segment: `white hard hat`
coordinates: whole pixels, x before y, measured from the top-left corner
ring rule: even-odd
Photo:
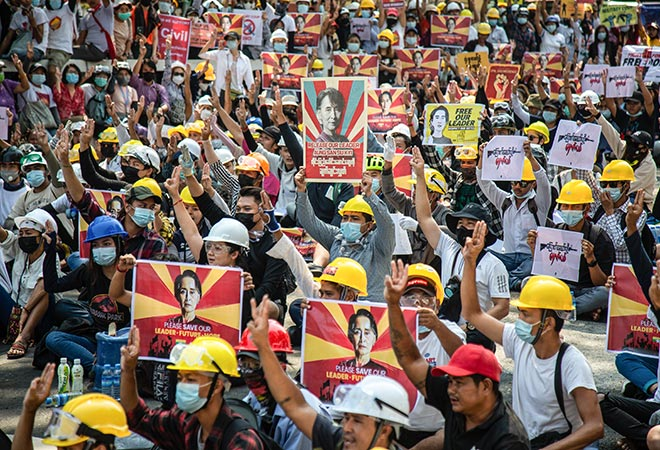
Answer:
[[[224,164],[235,160],[235,157],[227,147],[222,147],[215,149],[215,153],[223,165]]]
[[[211,228],[208,235],[203,240],[207,242],[223,242],[237,245],[246,249],[249,249],[249,236],[247,228],[242,223],[235,219],[229,218],[224,218],[217,223]]]
[[[288,43],[288,37],[285,31],[280,29],[279,29],[277,30],[276,30],[271,34],[270,41],[272,43],[274,39],[285,39]]]
[[[57,223],[50,214],[41,208],[37,208],[23,216],[16,217],[15,222],[18,229],[25,228],[35,229],[40,232],[46,232],[46,223],[50,222],[53,229],[57,234],[58,228]]]
[[[600,103],[600,99],[599,95],[592,90],[585,90],[580,96],[577,102],[580,106],[587,103],[587,98],[589,98],[594,106]]]
[[[192,139],[186,138],[179,142],[177,147],[180,151],[183,147],[187,147],[190,153],[199,159],[201,155],[201,149],[198,143]]]
[[[332,408],[333,412],[342,414],[346,413],[364,415],[385,421],[394,425],[409,426],[409,401],[407,393],[401,384],[391,378],[375,375],[368,375],[355,385],[348,385],[342,384],[336,388],[333,400],[334,404]]]
[[[400,123],[395,126],[389,131],[388,130],[387,135],[402,134],[406,136],[410,139],[411,139],[411,134],[409,128],[409,127],[404,124]]]
[[[74,173],[78,179],[82,184],[83,184],[87,183],[82,175],[81,168],[79,163],[73,163],[72,166]],[[65,182],[65,179],[62,170],[63,169],[59,169],[57,173],[56,178],[58,182],[63,183]]]
[[[160,170],[160,158],[157,152],[150,147],[143,145],[135,145],[128,148],[127,152],[127,156],[136,158],[143,164],[154,169],[157,174]]]

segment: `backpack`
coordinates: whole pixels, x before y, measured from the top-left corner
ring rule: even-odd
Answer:
[[[529,211],[533,216],[537,227],[541,226],[541,222],[538,217],[538,207],[535,201],[535,198],[530,198],[527,203],[527,207]],[[501,210],[501,214],[502,220],[507,209],[512,206],[513,202],[511,197],[506,197],[502,203]],[[549,220],[546,218],[544,221],[547,226]]]
[[[87,116],[95,121],[95,123],[101,124],[105,124],[109,116],[106,109],[105,92],[99,92],[92,96],[87,103],[85,109]]]
[[[256,424],[258,423],[256,414],[246,402],[240,399],[234,398],[226,398],[224,400],[231,409],[243,416],[243,418],[222,416],[220,420],[220,425],[224,431],[220,448],[224,450],[228,448],[229,443],[236,433],[246,430],[254,430],[258,435],[263,445],[265,450],[283,450],[275,440],[260,429]]]
[[[648,223],[645,223],[642,229],[637,231],[640,233],[642,246],[648,255],[652,262],[655,260],[655,249],[656,241],[654,235],[649,227]],[[605,213],[604,209],[602,205],[600,205],[595,212],[592,221],[595,224]],[[620,220],[620,227],[623,231],[627,228],[625,217],[627,215],[623,214]]]

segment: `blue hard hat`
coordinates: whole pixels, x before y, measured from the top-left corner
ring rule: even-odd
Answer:
[[[124,238],[128,237],[128,233],[124,229],[120,222],[116,219],[108,215],[104,215],[96,218],[91,222],[88,229],[86,238],[84,242],[88,243],[92,241],[107,237],[116,236],[120,236]]]
[[[263,127],[263,123],[260,117],[253,117],[255,116],[248,118],[246,122],[248,126],[249,125],[253,123],[257,124],[261,127]]]

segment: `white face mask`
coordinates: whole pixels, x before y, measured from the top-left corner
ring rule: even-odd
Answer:
[[[213,114],[213,112],[207,109],[205,109],[200,112],[200,117],[202,120],[206,120],[212,116]]]
[[[182,75],[177,75],[172,77],[172,81],[177,85],[180,85],[184,82],[184,78],[186,78]]]

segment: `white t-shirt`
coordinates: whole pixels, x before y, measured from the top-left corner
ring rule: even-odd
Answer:
[[[0,179],[0,227],[3,224],[11,211],[13,206],[18,200],[28,189],[25,183],[22,188],[14,191],[6,190],[4,188],[4,180]]]
[[[92,17],[92,10],[89,10],[87,14],[82,18],[80,25],[80,31],[87,30],[87,34],[85,43],[92,44],[101,51],[104,52],[108,51],[108,48],[106,36],[97,23],[97,19],[103,28],[110,36],[112,38],[114,34],[114,12],[112,2],[106,7],[102,1],[99,8]]]
[[[558,32],[554,34],[550,34],[547,30],[543,30],[541,36],[540,53],[556,53],[560,52],[560,48],[566,45],[565,36]]]
[[[477,292],[481,309],[486,312],[493,308],[493,298],[510,298],[508,273],[503,263],[497,258],[490,253],[486,253],[477,266],[476,271]],[[449,280],[453,275],[457,275],[462,278],[464,263],[460,245],[450,237],[442,233],[434,253],[440,257],[442,262],[442,283],[445,287]],[[456,265],[453,264],[456,258]]]
[[[410,425],[407,429],[418,431],[436,431],[444,427],[445,420],[439,410],[426,404],[424,397],[418,392],[415,405],[409,416]],[[448,364],[450,357],[443,348],[438,337],[434,332],[430,332],[424,339],[420,339],[417,344],[419,351],[431,368]],[[454,322],[440,319],[448,329],[461,338],[463,344],[466,340],[466,333]]]
[[[231,70],[232,74],[231,89],[238,92],[246,93],[244,83],[249,88],[254,82],[251,63],[249,58],[243,53],[239,52],[236,60],[229,50],[212,50],[199,55],[200,58],[210,60],[213,65],[216,74],[225,74],[227,70]],[[225,89],[225,75],[216,77],[215,87],[219,96],[222,89]]]
[[[527,430],[530,440],[546,432],[553,431],[564,432],[568,430],[568,426],[559,406],[554,389],[554,377],[557,354],[547,359],[541,359],[537,357],[533,346],[522,341],[516,334],[514,324],[506,324],[503,333],[503,346],[506,356],[514,360],[514,370],[512,384],[512,407]],[[566,414],[571,423],[574,431],[583,424],[574,398],[571,394],[574,390],[581,387],[596,391],[592,370],[584,355],[575,346],[570,346],[564,355],[561,366],[563,393]]]
[[[33,13],[36,25],[43,25],[43,36],[41,42],[37,42],[33,37],[32,42],[34,47],[40,50],[45,54],[47,47],[49,36],[48,18],[45,11],[41,8],[33,7]],[[13,15],[9,28],[16,31],[18,34],[22,34],[26,32],[33,32],[27,15],[23,14],[22,10],[18,10]]]
[[[61,8],[57,10],[46,10],[48,21],[49,35],[47,49],[61,50],[71,54],[73,53],[72,44],[76,34],[75,15],[70,9],[66,1]]]
[[[37,86],[30,81],[28,90],[18,95],[17,94],[19,110],[22,110],[26,103],[27,102],[35,102],[40,100],[50,108],[56,107],[51,88],[44,84]]]
[[[289,14],[287,14],[281,18],[281,20],[284,26],[284,30],[287,34],[291,32],[295,32],[297,31],[293,17]]]

